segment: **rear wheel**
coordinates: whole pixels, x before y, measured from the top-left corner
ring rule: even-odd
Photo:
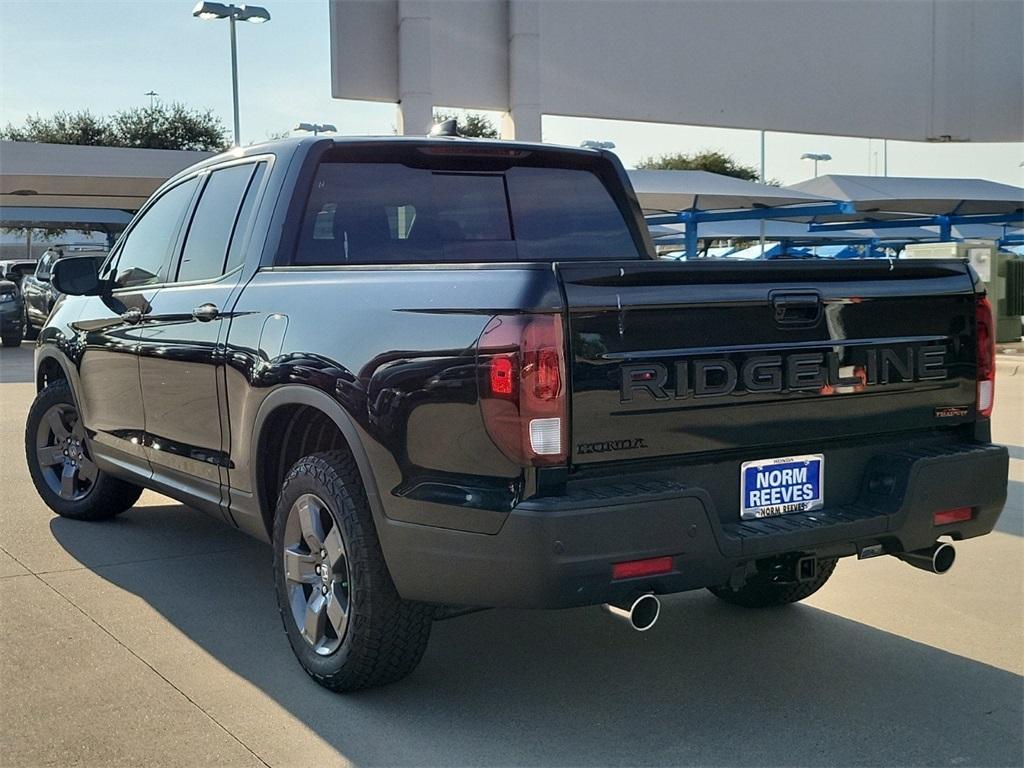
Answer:
[[[770,571],[760,573],[750,578],[739,590],[733,590],[730,586],[710,587],[709,591],[717,597],[729,603],[749,608],[764,608],[785,605],[803,600],[818,591],[827,581],[834,571],[837,563],[837,558],[826,558],[817,560],[816,574],[814,578],[806,581],[798,582],[787,581],[783,582],[776,581]]]
[[[403,678],[415,668],[425,651],[433,617],[433,606],[401,600],[388,573],[358,469],[347,451],[331,451],[306,457],[297,462],[286,477],[276,508],[273,539],[275,582],[279,610],[291,647],[306,672],[318,683],[334,691],[345,692],[383,685]]]
[[[24,334],[24,330],[20,329],[18,331],[3,335],[0,339],[3,347],[18,347],[22,342]]]
[[[30,408],[25,431],[25,451],[30,474],[37,491],[45,503],[60,516],[82,520],[99,520],[112,517],[130,508],[140,496],[142,488],[111,476],[97,467],[91,456],[89,440],[67,382],[60,380],[40,392]]]

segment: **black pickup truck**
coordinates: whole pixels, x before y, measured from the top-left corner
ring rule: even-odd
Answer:
[[[62,295],[39,336],[36,358],[38,396],[26,421],[26,455],[32,478],[44,501],[61,516],[94,521],[124,512],[149,487],[271,542],[278,603],[290,644],[309,675],[330,689],[352,690],[400,679],[418,664],[434,620],[463,610],[499,606],[554,608],[602,604],[641,631],[656,623],[660,595],[702,588],[731,603],[755,608],[796,602],[822,587],[840,558],[890,555],[941,574],[956,556],[949,542],[991,532],[1005,502],[1008,455],[990,441],[994,370],[991,308],[967,264],[951,261],[664,262],[656,260],[642,214],[620,163],[609,152],[456,138],[308,139],[243,148],[205,161],[170,179],[143,208],[99,269],[90,257],[56,261],[52,280]]]

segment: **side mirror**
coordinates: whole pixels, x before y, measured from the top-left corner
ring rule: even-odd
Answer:
[[[50,283],[59,293],[78,296],[87,295],[98,295],[103,292],[104,282],[100,280],[98,272],[99,265],[93,256],[82,256],[80,257],[67,257],[57,261],[53,264]]]
[[[36,266],[33,262],[32,264],[15,264],[9,267],[5,274],[4,273],[3,278],[17,283],[21,281],[26,274],[34,273]]]

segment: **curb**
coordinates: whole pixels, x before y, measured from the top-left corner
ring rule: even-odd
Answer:
[[[1019,374],[1024,375],[1024,360],[996,355],[996,365],[997,369],[1001,375],[1015,376]]]

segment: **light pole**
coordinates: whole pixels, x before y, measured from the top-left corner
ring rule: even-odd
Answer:
[[[832,155],[825,153],[805,153],[801,155],[801,160],[813,160],[814,164],[814,177],[817,178],[818,174],[818,162],[821,161],[823,162],[832,160]]]
[[[337,130],[333,124],[327,124],[300,122],[295,125],[292,130],[310,132],[312,132],[315,136],[322,132],[327,133],[335,133]]]
[[[150,90],[142,95],[150,97],[150,109],[152,110],[155,106],[155,98],[160,95],[154,90]]]
[[[243,5],[239,6],[214,2],[204,2],[200,1],[193,10],[192,15],[203,20],[228,19],[230,30],[232,81],[234,146],[240,146],[238,79],[235,23],[239,20],[254,23],[263,23],[270,20],[270,13],[264,7]]]

